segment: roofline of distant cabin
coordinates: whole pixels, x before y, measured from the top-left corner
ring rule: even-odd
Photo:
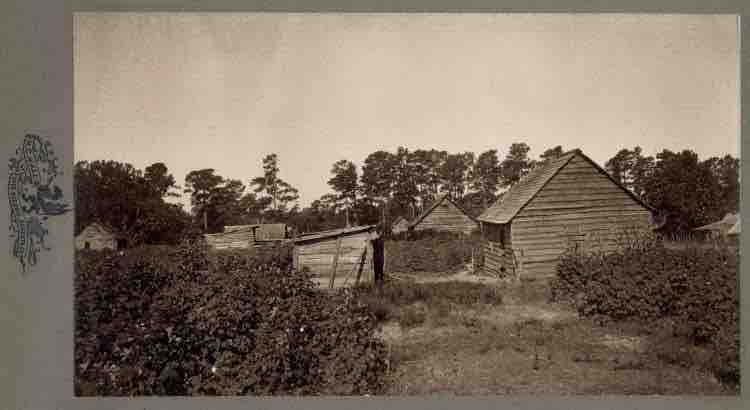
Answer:
[[[572,159],[579,155],[601,173],[638,203],[652,213],[658,212],[655,208],[648,204],[616,180],[598,164],[581,151],[580,147],[568,151],[560,155],[560,157],[571,155],[545,182],[505,223],[511,223],[516,216],[534,199],[561,170],[567,166]],[[479,217],[478,221],[486,223],[503,224],[499,222]]]
[[[414,220],[408,223],[408,228],[412,228],[417,225],[433,211],[439,204],[445,200],[447,200],[456,207],[464,214],[468,217],[474,222],[477,222],[477,219],[473,217],[468,213],[458,204],[453,201],[450,197],[448,193],[443,194],[420,215]]]
[[[504,224],[511,223],[514,218],[526,207],[528,203],[532,202],[533,200],[562,169],[576,156],[571,154],[582,154],[581,149],[575,148],[577,149],[570,150],[562,154],[557,158],[562,157],[567,155],[571,155],[563,164],[558,167],[558,168],[526,202],[504,223],[499,222],[482,218],[477,218],[481,222],[499,224]],[[521,182],[519,181],[517,184]]]
[[[308,242],[329,239],[351,235],[373,230],[376,228],[376,225],[368,225],[364,226],[347,228],[342,228],[314,233],[310,233],[296,238],[292,238],[291,242],[295,244],[304,242]]]

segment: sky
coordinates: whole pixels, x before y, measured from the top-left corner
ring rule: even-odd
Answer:
[[[247,182],[262,173],[262,158],[271,152],[279,156],[280,176],[299,190],[301,207],[331,191],[327,184],[333,162],[345,158],[361,166],[368,153],[400,147],[445,150],[452,152],[498,150],[502,159],[512,142],[527,142],[534,158],[549,147],[578,148],[601,165],[623,148],[639,146],[650,156],[662,150],[695,150],[701,159],[729,154],[739,158],[739,44],[737,22],[734,16],[684,15],[522,14],[458,14],[86,13],[75,16],[74,63],[75,161],[116,160],[141,168],[163,161],[180,185],[189,171],[213,167],[218,175]]]

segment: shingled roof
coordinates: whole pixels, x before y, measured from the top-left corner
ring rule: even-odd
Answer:
[[[561,169],[571,161],[575,156],[579,155],[612,181],[617,186],[623,190],[637,202],[651,211],[655,210],[643,201],[613,178],[595,162],[582,153],[579,148],[565,153],[558,157],[532,170],[524,177],[509,189],[502,198],[480,215],[477,219],[482,222],[503,224],[511,221]]]

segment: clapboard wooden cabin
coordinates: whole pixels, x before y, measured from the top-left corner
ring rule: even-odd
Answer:
[[[458,205],[451,200],[447,194],[443,194],[432,204],[427,208],[416,218],[409,225],[409,230],[414,231],[431,230],[436,231],[460,233],[469,234],[478,228],[477,222],[465,211]]]
[[[403,217],[399,217],[393,222],[392,226],[391,231],[394,234],[398,234],[407,231],[409,226],[409,222]]]
[[[242,249],[256,246],[260,246],[285,240],[286,236],[286,224],[255,224],[253,225],[232,225],[225,226],[223,232],[212,234],[205,234],[204,237],[208,245],[215,249]]]
[[[378,236],[374,225],[345,228],[300,235],[292,240],[294,245],[293,256],[293,265],[296,270],[309,269],[316,277],[329,279],[334,275],[336,284],[345,282],[353,285],[359,276],[359,282],[373,282],[376,271],[382,272],[382,256],[378,257],[375,252],[382,252],[378,245]]]
[[[507,191],[502,200],[497,202],[478,217],[483,239],[484,271],[499,276],[511,276],[541,277],[554,275],[557,260],[567,247],[595,243],[600,249],[607,250],[617,245],[617,236],[634,230],[651,229],[653,209],[634,194],[615,180],[603,169],[579,150],[573,150],[536,168]]]
[[[75,238],[75,244],[77,249],[85,249],[98,250],[107,249],[118,250],[126,247],[127,242],[124,236],[120,234],[114,229],[102,223],[94,222],[85,227]]]

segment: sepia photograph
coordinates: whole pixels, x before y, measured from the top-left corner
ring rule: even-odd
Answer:
[[[74,326],[74,396],[582,396],[738,396],[740,392],[740,35],[738,16],[673,14],[285,13],[80,12],[73,17],[74,195],[70,208],[50,181],[42,193],[26,193],[24,157],[44,165],[43,180],[52,181],[57,161],[38,136],[30,136],[16,163],[20,204],[33,196],[47,215],[75,213]]]

